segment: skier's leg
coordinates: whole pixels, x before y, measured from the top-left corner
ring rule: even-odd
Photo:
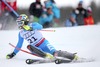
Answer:
[[[72,60],[77,59],[76,56],[76,54],[74,53],[72,53],[65,51],[58,50],[60,51],[56,51],[54,54],[54,56],[62,57]]]
[[[34,53],[43,58],[53,59],[54,58],[53,55],[50,54],[45,52],[38,48],[34,46],[30,45],[28,45],[27,48],[33,53]]]
[[[31,45],[28,45],[27,47],[31,52],[36,54],[40,56],[41,57],[45,57],[47,55],[45,53],[36,47]]]
[[[42,51],[46,53],[46,57],[52,59],[54,58],[53,55],[56,50],[48,41],[49,40],[44,40],[44,42],[37,48],[40,48]]]

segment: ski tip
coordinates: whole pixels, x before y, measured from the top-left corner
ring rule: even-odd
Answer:
[[[25,62],[28,64],[32,64],[33,62],[33,60],[31,59],[27,59]]]

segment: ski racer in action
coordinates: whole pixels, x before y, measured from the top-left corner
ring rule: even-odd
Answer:
[[[18,26],[20,30],[19,34],[18,35],[18,39],[19,37],[18,42],[16,46],[17,48],[21,48],[23,44],[24,39],[28,41],[30,45],[27,46],[27,47],[31,52],[36,54],[40,56],[40,57],[53,59],[56,55],[57,56],[67,58],[71,60],[77,59],[77,58],[76,54],[70,53],[66,51],[56,50],[49,42],[46,38],[44,38],[42,34],[37,30],[41,30],[43,28],[41,24],[40,26],[40,24],[36,22],[32,23],[29,23],[29,19],[27,15],[23,14],[22,14],[17,18],[16,22],[17,21]],[[12,52],[13,53],[7,54],[6,58],[9,59],[13,58],[19,51],[20,50],[14,49],[14,51]],[[38,52],[34,50],[34,48],[39,50],[40,51],[44,52],[46,54],[44,55],[40,53],[36,53]]]

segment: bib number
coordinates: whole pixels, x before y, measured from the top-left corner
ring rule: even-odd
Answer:
[[[31,37],[33,38],[27,40],[31,43],[32,43],[38,39],[34,37]]]

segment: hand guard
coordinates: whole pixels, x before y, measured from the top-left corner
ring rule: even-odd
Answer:
[[[16,54],[14,52],[12,53],[7,55],[6,58],[9,59],[13,58]]]

